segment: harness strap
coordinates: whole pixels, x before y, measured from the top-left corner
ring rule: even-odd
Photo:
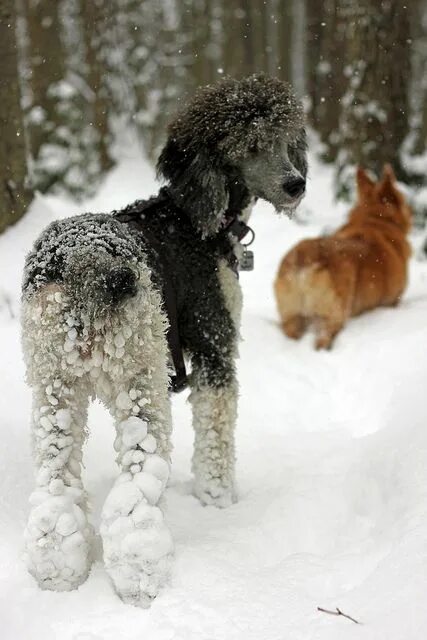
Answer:
[[[160,245],[154,235],[147,231],[143,224],[144,219],[140,212],[135,211],[129,212],[115,212],[114,217],[121,222],[129,224],[133,224],[136,229],[144,232],[144,237],[155,250],[159,258],[160,266],[163,273],[162,281],[163,297],[167,316],[169,321],[169,325],[166,336],[175,371],[175,375],[171,377],[170,382],[171,390],[176,393],[185,389],[188,385],[188,381],[182,347],[179,333],[177,304],[176,295],[168,265],[161,250]]]
[[[162,281],[163,295],[166,313],[169,321],[169,326],[167,332],[167,340],[175,371],[175,376],[171,376],[171,390],[178,393],[188,387],[188,380],[180,337],[176,294],[168,263],[161,246],[156,237],[146,229],[144,222],[145,215],[166,197],[162,190],[157,198],[152,199],[146,203],[136,203],[124,210],[113,213],[114,217],[121,222],[133,225],[139,232],[143,232],[145,239],[157,253],[163,276]],[[252,229],[244,222],[238,219],[238,212],[227,216],[219,236],[215,240],[215,246],[221,249],[222,254],[238,277],[239,261],[234,251],[234,246],[230,239],[230,235],[239,243],[250,231],[254,237]],[[252,238],[248,245],[253,242]]]
[[[172,358],[175,371],[175,375],[171,377],[171,388],[174,393],[178,393],[185,389],[188,385],[188,380],[180,337],[179,331],[176,295],[175,290],[172,283],[172,279],[167,266],[163,260],[164,281],[163,286],[164,297],[166,310],[169,321],[169,326],[167,332],[167,339],[169,348]]]

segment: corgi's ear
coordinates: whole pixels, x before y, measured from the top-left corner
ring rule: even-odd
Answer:
[[[391,164],[387,163],[384,165],[383,172],[383,180],[389,179],[392,182],[396,182],[396,177]]]
[[[381,202],[386,203],[399,204],[401,200],[401,196],[396,186],[396,178],[393,169],[390,164],[385,164],[383,171],[383,176],[381,181],[378,185],[377,190],[378,197],[380,198]]]
[[[364,169],[360,166],[358,166],[356,176],[357,185],[359,197],[362,201],[366,197],[370,195],[374,189],[375,183],[368,175]]]

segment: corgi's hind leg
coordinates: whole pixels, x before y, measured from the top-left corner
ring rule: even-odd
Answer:
[[[341,330],[352,313],[356,276],[352,265],[343,264],[339,272],[332,270],[324,270],[318,274],[314,289],[316,293],[312,306],[313,316],[313,327],[315,335],[315,349],[331,349],[336,336]]]
[[[328,317],[317,317],[314,324],[315,340],[315,347],[317,350],[324,349],[331,349],[336,336],[343,327],[343,323]]]
[[[282,327],[284,332],[289,338],[294,339],[300,339],[303,335],[307,327],[307,322],[303,315],[297,314],[282,320]]]

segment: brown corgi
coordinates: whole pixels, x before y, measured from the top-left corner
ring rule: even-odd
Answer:
[[[382,180],[375,183],[361,167],[357,172],[358,202],[351,211],[347,223],[330,236],[304,240],[299,243],[283,258],[274,286],[283,329],[287,336],[296,339],[300,338],[309,326],[313,327],[316,337],[316,348],[330,348],[334,338],[350,317],[379,306],[392,306],[398,303],[407,283],[407,264],[411,252],[407,237],[411,224],[411,213],[403,195],[396,186],[396,178],[390,165],[385,165]]]

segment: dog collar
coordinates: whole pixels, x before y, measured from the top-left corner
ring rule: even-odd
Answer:
[[[239,219],[238,214],[225,216],[222,226],[222,230],[217,238],[219,249],[237,276],[240,271],[249,271],[254,269],[254,253],[247,248],[255,241],[255,232],[243,220]],[[242,241],[249,233],[251,234],[249,242],[243,243]]]

